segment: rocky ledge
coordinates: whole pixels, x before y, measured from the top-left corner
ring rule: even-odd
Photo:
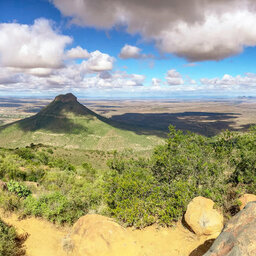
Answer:
[[[63,94],[56,96],[54,101],[56,102],[60,101],[64,103],[71,102],[75,102],[77,101],[77,97],[75,97],[72,93],[68,93],[64,95],[65,94]]]
[[[256,231],[255,233],[256,227],[256,202],[250,202],[245,208],[236,215],[227,223],[225,227],[221,233],[215,241],[210,249],[204,256],[256,256]]]

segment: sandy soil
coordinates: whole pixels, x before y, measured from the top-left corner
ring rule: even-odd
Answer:
[[[19,234],[23,232],[28,234],[28,237],[25,242],[24,245],[28,256],[67,256],[63,252],[61,247],[62,241],[66,234],[68,230],[64,229],[60,229],[48,222],[44,220],[36,218],[30,218],[19,220],[17,215],[11,214],[7,215],[0,211],[0,218],[8,224],[13,226],[17,229]]]
[[[187,229],[180,223],[176,227],[168,228],[161,228],[154,226],[149,227],[142,230],[138,230],[128,229],[128,231],[136,242],[136,247],[139,251],[141,256],[202,256],[210,244],[202,245],[211,237],[198,237]],[[20,233],[24,232],[28,233],[28,237],[24,244],[28,256],[68,256],[62,249],[63,238],[69,233],[70,229],[68,228],[59,228],[52,224],[44,220],[37,218],[29,218],[21,220],[14,214],[9,214],[7,215],[0,211],[0,218],[7,223],[14,226],[18,231]],[[123,256],[122,252],[120,252],[120,256]]]

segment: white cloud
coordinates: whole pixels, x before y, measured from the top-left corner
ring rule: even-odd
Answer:
[[[84,61],[83,64],[86,68],[87,69],[93,72],[97,72],[108,71],[113,69],[114,58],[108,55],[109,54],[102,53],[98,50],[91,53],[89,58],[88,61]]]
[[[162,81],[160,79],[156,78],[152,78],[151,84],[153,87],[157,87],[161,86]]]
[[[189,84],[194,85],[198,84],[197,83],[196,80],[192,79],[190,79],[189,82]]]
[[[137,74],[129,74],[125,72],[115,71],[116,72],[103,71],[101,72],[88,70],[85,62],[80,64],[72,63],[64,67],[54,70],[48,75],[35,75],[28,72],[24,74],[23,70],[19,70],[15,68],[0,68],[0,90],[11,91],[28,91],[32,92],[45,91],[49,92],[52,91],[56,92],[63,90],[74,90],[95,89],[128,88],[142,86],[145,80],[145,76]]]
[[[236,86],[243,87],[255,87],[256,89],[256,74],[248,73],[244,75],[246,76],[236,75],[238,76],[232,76],[228,74],[226,74],[221,78],[214,78],[208,79],[210,78],[204,78],[200,79],[201,83],[204,85],[209,85],[218,87],[231,88],[238,87]]]
[[[23,71],[23,72],[36,76],[50,76],[48,75],[52,74],[53,70],[49,68],[31,68],[33,69],[28,69]]]
[[[122,89],[142,86],[145,79],[145,76],[140,75],[136,74],[129,74],[125,72],[122,72],[118,71],[113,73],[107,78],[106,77],[102,77],[102,73],[101,73],[96,76],[85,76],[83,80],[81,81],[80,86],[82,88],[89,88],[94,89],[92,88],[103,89]]]
[[[73,48],[67,51],[66,54],[66,58],[71,59],[86,59],[90,57],[90,55],[87,50],[82,48],[79,46],[75,47],[77,48]]]
[[[137,47],[126,44],[121,50],[120,55],[119,53],[119,57],[122,59],[139,58],[141,57],[141,49]]]
[[[141,53],[142,49],[138,48],[138,47],[126,44],[121,50],[119,56],[119,58],[124,59],[139,59],[154,58],[154,56],[150,54],[143,54]]]
[[[175,70],[176,69],[172,69],[168,71],[166,76],[165,78],[169,86],[170,85],[183,85],[184,83],[184,81],[180,73]]]
[[[184,22],[180,22],[170,28],[171,29],[161,31],[159,37],[156,37],[157,44],[159,48],[166,52],[174,52],[177,56],[185,57],[191,61],[212,60],[219,60],[242,52],[244,47],[249,46],[256,46],[256,31],[251,29],[254,25],[256,21],[256,14],[248,11],[237,11],[232,13],[225,13],[221,15],[208,15],[203,23],[197,23],[190,25]]]
[[[0,24],[0,65],[8,67],[25,68],[60,68],[63,64],[64,49],[66,45],[72,42],[72,37],[62,35],[53,29],[50,22],[45,19],[37,19],[32,26],[15,23],[4,23]]]
[[[253,28],[256,21],[256,2],[253,0],[170,0],[146,1],[142,0],[116,0],[112,1],[108,0],[53,0],[54,5],[65,15],[72,17],[73,22],[80,25],[105,29],[109,29],[119,25],[126,26],[128,33],[134,34],[137,33],[141,34],[144,39],[154,40],[161,51],[178,55],[193,61],[212,60],[218,60],[242,52],[245,46],[256,46],[256,32]]]
[[[142,49],[135,46],[130,45],[126,44],[121,50],[119,56],[119,58],[124,59],[145,59],[154,58],[156,57],[152,54],[145,54],[141,53]]]

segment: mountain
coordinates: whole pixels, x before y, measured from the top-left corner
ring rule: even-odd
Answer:
[[[72,94],[68,93],[69,94],[57,96],[49,105],[34,116],[0,127],[0,146],[12,148],[30,145],[32,143],[36,144],[41,143],[52,146],[79,149],[102,150],[121,150],[127,148],[132,148],[136,150],[151,149],[157,144],[161,143],[163,139],[150,135],[140,135],[136,128],[131,126],[122,124],[97,114],[78,102],[76,97]]]

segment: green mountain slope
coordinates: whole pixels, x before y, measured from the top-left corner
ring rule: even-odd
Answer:
[[[60,147],[96,150],[121,150],[127,148],[132,148],[135,150],[150,150],[157,144],[162,143],[162,139],[156,136],[148,135],[140,135],[127,127],[96,114],[78,102],[74,94],[58,95],[54,101],[36,115],[2,127],[0,129],[0,147],[7,147],[12,148],[26,146],[32,143],[36,144],[41,143],[48,145]]]

